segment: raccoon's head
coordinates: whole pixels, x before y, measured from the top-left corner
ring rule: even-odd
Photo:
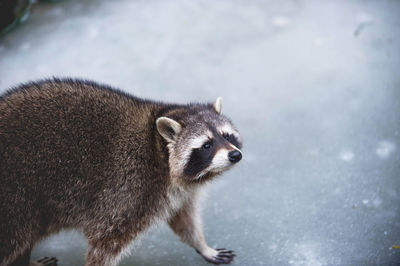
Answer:
[[[228,169],[241,160],[242,156],[241,148],[242,146],[242,139],[239,133],[230,120],[221,114],[222,107],[221,98],[218,98],[214,104],[194,104],[169,110],[165,115],[157,119],[156,123],[158,132],[168,142],[170,172],[171,176],[183,178],[187,181],[192,182],[200,182],[205,181],[222,172]]]

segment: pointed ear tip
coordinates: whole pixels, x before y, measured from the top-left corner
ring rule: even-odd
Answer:
[[[160,117],[156,119],[156,123],[158,123],[162,122],[166,123],[171,122],[169,123],[173,122],[171,123],[175,122],[177,123],[176,121],[170,118],[163,116]]]
[[[160,117],[156,119],[156,123],[157,127],[161,126],[161,124],[166,122],[167,120],[167,118],[165,117]]]
[[[156,119],[156,123],[158,123],[164,121],[165,121],[166,117],[159,117]]]
[[[176,121],[170,118],[166,117],[160,117],[156,119],[156,123],[157,127],[166,126],[172,127],[174,130],[179,132],[181,128],[181,125]]]
[[[214,110],[219,114],[221,113],[222,107],[222,97],[218,97],[213,105]]]

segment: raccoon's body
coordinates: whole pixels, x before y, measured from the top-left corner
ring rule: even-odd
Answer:
[[[211,249],[206,243],[201,228],[196,202],[198,191],[202,184],[230,167],[241,158],[241,142],[240,135],[228,119],[221,115],[221,103],[219,99],[213,104],[174,105],[140,99],[111,88],[87,81],[54,79],[23,85],[10,91],[0,97],[0,265],[11,265],[16,261],[28,264],[31,250],[37,241],[64,228],[74,228],[80,230],[87,237],[89,245],[86,257],[86,265],[116,265],[122,252],[132,240],[156,221],[166,220],[183,241],[195,248],[207,261],[218,264],[230,262],[234,256],[231,251]]]

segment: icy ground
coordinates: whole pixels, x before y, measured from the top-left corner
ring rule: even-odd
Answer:
[[[234,265],[393,265],[400,264],[400,194],[400,1],[294,1],[202,0],[198,1],[138,0],[70,0],[52,4],[36,4],[27,22],[0,40],[0,90],[24,81],[53,76],[85,77],[113,85],[140,96],[174,102],[207,101],[223,96],[223,112],[231,117],[245,138],[244,159],[237,167],[209,186],[209,196],[204,205],[205,233],[210,245],[236,250],[237,255]],[[147,233],[132,251],[132,255],[123,259],[122,265],[208,265],[192,249],[179,242],[178,238],[164,225]],[[64,232],[43,242],[34,249],[33,257],[57,256],[61,265],[83,265],[86,243],[83,236],[75,232]]]

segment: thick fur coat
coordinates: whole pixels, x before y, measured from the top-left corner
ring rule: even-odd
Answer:
[[[191,115],[203,112],[203,116],[213,119],[220,115],[212,104],[174,105],[140,99],[103,85],[85,81],[53,79],[24,85],[9,91],[0,97],[0,265],[8,265],[22,256],[28,258],[35,243],[41,239],[64,228],[74,228],[80,230],[87,237],[89,245],[86,257],[86,265],[115,265],[124,249],[142,232],[157,220],[167,220],[172,228],[182,239],[197,250],[207,260],[214,263],[229,263],[233,257],[232,252],[225,250],[219,251],[209,248],[204,239],[196,207],[197,187],[218,173],[207,173],[201,178],[194,180],[178,171],[171,170],[172,154],[177,151],[177,136],[182,128],[188,127]],[[178,123],[176,128],[165,118],[164,124],[155,122],[161,117],[167,117]]]

